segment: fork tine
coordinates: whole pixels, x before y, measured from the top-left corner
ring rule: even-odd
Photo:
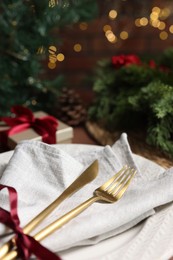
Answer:
[[[118,186],[119,187],[122,182],[123,184],[124,179],[127,175],[126,174],[130,169],[130,167],[129,167],[127,168],[126,168],[124,172],[122,173],[124,174],[122,174],[111,183],[107,189],[107,191],[110,195],[111,194],[113,190],[113,193],[116,186],[118,190]],[[114,177],[117,177],[117,175],[114,175]]]
[[[112,183],[112,185],[110,185],[110,189],[109,189],[106,191],[110,194],[116,195],[114,194],[119,191],[124,185],[132,174],[134,170],[135,169],[131,169],[130,166],[124,173],[121,177],[121,180],[119,177],[118,181],[117,179],[115,183]]]
[[[121,185],[121,186],[118,191],[119,192],[115,191],[113,192],[113,196],[116,196],[118,200],[121,198],[129,186],[130,183],[134,177],[136,173],[136,170],[132,169],[129,174],[128,173],[126,180],[122,183],[125,185]]]
[[[127,165],[124,165],[126,166],[122,166],[124,167],[117,173],[112,177],[105,183],[99,188],[106,190],[107,188],[108,190],[108,188],[116,179],[120,177],[123,171],[127,169]]]

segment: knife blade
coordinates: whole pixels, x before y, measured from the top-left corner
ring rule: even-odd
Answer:
[[[84,171],[71,185],[56,199],[33,219],[23,228],[23,232],[27,234],[30,232],[44,220],[52,211],[66,199],[90,182],[95,179],[98,173],[98,160],[95,160],[89,167],[84,170]],[[5,256],[14,245],[13,242],[13,238],[12,238],[0,248],[0,259]]]

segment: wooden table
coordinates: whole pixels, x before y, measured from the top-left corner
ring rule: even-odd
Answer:
[[[85,128],[86,127],[80,126],[76,126],[78,127],[74,127],[74,137],[72,142],[76,144],[86,144],[99,145],[89,134]]]

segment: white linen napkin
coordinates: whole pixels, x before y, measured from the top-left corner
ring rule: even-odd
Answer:
[[[173,182],[173,168],[163,172],[160,167],[160,172],[152,171],[150,166],[150,172],[147,171],[147,164],[145,172],[140,172],[137,161],[134,161],[134,157],[131,151],[128,143],[126,134],[122,134],[120,140],[115,143],[112,148],[109,146],[103,147],[99,152],[93,148],[92,152],[79,154],[74,153],[74,158],[59,148],[35,141],[25,141],[18,145],[0,180],[0,183],[12,186],[17,190],[19,200],[18,211],[21,222],[21,226],[23,226],[36,215],[61,194],[64,189],[95,159],[99,159],[99,174],[97,178],[59,206],[36,230],[39,230],[93,195],[93,191],[107,180],[119,170],[125,164],[137,168],[138,172],[127,191],[121,200],[113,204],[101,203],[96,203],[91,206],[85,211],[62,228],[44,240],[42,244],[55,252],[79,245],[95,244],[104,239],[115,235],[128,229],[147,217],[155,213],[154,208],[160,205],[173,201],[173,192],[172,188]],[[0,206],[4,208],[8,209],[8,197],[6,192],[1,192],[1,197]],[[4,228],[1,224],[0,229],[0,233],[4,232]]]

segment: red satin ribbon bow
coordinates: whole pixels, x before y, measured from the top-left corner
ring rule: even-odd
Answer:
[[[10,212],[0,207],[0,222],[4,224],[13,230],[16,234],[15,239],[19,257],[25,260],[29,259],[29,258],[32,253],[36,256],[39,258],[37,259],[46,260],[50,259],[53,260],[61,260],[61,258],[50,251],[46,248],[44,247],[37,241],[32,237],[26,234],[24,234],[22,229],[20,226],[20,222],[17,211],[17,194],[16,190],[12,187],[0,184],[0,190],[6,188],[8,189],[10,206]]]
[[[56,142],[56,134],[58,123],[57,119],[52,116],[45,116],[41,118],[35,118],[31,110],[27,108],[22,106],[17,105],[12,107],[11,112],[15,114],[17,116],[15,117],[2,117],[0,121],[4,121],[9,127],[10,125],[10,129],[4,130],[1,132],[4,134],[4,138],[21,132],[29,128],[33,128],[41,137],[42,135],[42,141],[49,144],[55,144]]]

